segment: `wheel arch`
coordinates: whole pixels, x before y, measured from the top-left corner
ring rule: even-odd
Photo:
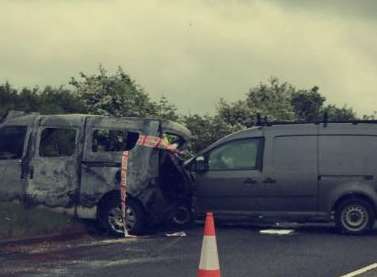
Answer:
[[[376,216],[376,206],[374,200],[373,202],[373,198],[364,193],[356,192],[349,192],[351,193],[347,193],[341,196],[333,203],[331,211],[336,212],[339,207],[341,204],[343,202],[349,199],[361,199],[365,201],[372,207],[372,211],[375,216]]]

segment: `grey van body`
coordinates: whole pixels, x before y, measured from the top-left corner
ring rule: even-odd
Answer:
[[[377,203],[377,124],[351,123],[330,123],[286,124],[256,127],[238,132],[221,139],[199,153],[199,155],[187,162],[187,166],[194,172],[195,181],[193,206],[199,216],[210,210],[216,213],[217,218],[235,219],[240,218],[274,220],[272,221],[291,220],[298,222],[317,221],[332,221],[341,203],[356,198],[371,207],[370,217],[374,219]],[[351,207],[347,216],[353,217],[357,207]]]
[[[78,114],[66,115],[53,115],[25,114],[14,112],[10,112],[7,118],[0,122],[0,136],[6,134],[13,138],[13,141],[2,140],[2,149],[10,149],[8,154],[5,150],[0,155],[0,201],[20,201],[29,205],[46,207],[84,218],[95,219],[97,215],[97,210],[103,201],[119,198],[120,166],[122,149],[99,149],[104,138],[95,132],[121,132],[150,135],[160,137],[166,133],[179,137],[183,143],[188,140],[191,134],[185,127],[173,122],[154,119],[126,118],[119,118]],[[162,184],[160,168],[162,158],[166,159],[164,151],[136,145],[134,140],[134,147],[130,153],[128,168],[128,196],[140,202],[151,222],[159,223],[166,216],[166,212],[175,205],[171,198],[167,199],[163,186],[182,186],[175,199],[190,198],[190,186],[189,179],[183,177],[180,184]],[[174,161],[175,165],[179,167],[179,162]],[[177,169],[180,173],[184,174],[181,169]]]

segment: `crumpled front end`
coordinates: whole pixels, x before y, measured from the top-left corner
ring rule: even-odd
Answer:
[[[184,205],[191,208],[191,178],[189,173],[184,169],[182,160],[177,152],[140,145],[136,145],[129,153],[128,171],[127,178],[127,190],[128,194],[137,199],[142,203],[146,213],[149,217],[150,222],[157,223],[168,220],[173,216],[177,207]]]

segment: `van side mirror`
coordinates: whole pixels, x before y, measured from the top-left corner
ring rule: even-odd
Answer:
[[[198,156],[195,160],[193,166],[193,170],[197,172],[203,172],[208,171],[209,168],[208,163],[205,158],[204,156]]]

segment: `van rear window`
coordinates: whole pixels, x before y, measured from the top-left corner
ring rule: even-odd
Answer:
[[[11,126],[7,127],[0,128],[0,160],[16,159],[20,159],[22,156],[24,147],[24,143],[27,129],[27,127],[21,126]]]

